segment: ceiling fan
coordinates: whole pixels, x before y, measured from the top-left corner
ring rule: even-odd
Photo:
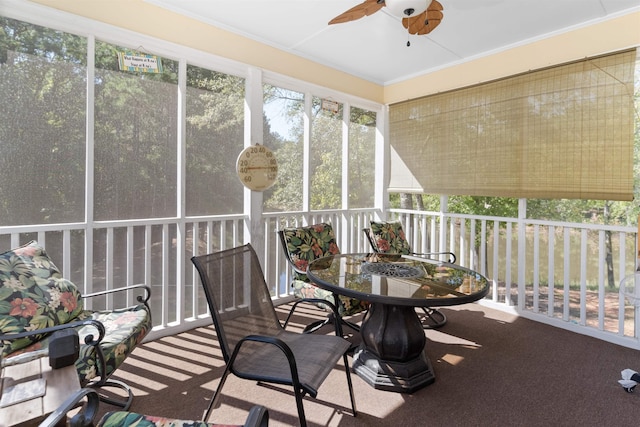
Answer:
[[[363,2],[348,10],[329,21],[329,25],[349,22],[372,14],[380,10],[381,8],[386,7],[392,15],[401,17],[403,26],[407,29],[410,34],[421,35],[429,34],[433,30],[439,25],[443,17],[443,6],[436,0],[366,0]]]

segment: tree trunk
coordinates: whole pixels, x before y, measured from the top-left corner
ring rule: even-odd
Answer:
[[[400,208],[403,209],[407,209],[409,210],[413,209],[413,201],[412,194],[408,193],[401,193],[400,196]]]
[[[408,193],[400,193],[400,208],[403,209],[412,210],[413,208],[413,199],[412,194]],[[405,216],[404,214],[401,214],[400,218],[401,222],[402,222]]]

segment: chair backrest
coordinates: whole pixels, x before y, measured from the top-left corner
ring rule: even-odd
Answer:
[[[369,229],[365,232],[374,251],[380,253],[388,253],[411,254],[412,250],[406,238],[404,231],[400,222],[385,222],[371,221]]]
[[[340,253],[332,226],[326,222],[303,227],[285,228],[279,231],[280,238],[285,255],[292,267],[294,272],[294,279],[301,280],[307,282],[309,281],[306,275],[307,266],[312,261],[319,258]]]
[[[239,340],[249,335],[259,335],[274,336],[283,330],[277,316],[268,287],[265,281],[262,268],[251,244],[246,245],[214,253],[192,257],[191,259],[199,274],[205,293],[225,362],[229,361],[232,352]]]

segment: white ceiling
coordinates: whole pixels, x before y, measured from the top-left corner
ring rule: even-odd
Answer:
[[[398,82],[469,60],[623,14],[640,10],[640,0],[439,0],[444,9],[442,22],[431,34],[419,36],[409,35],[402,25],[400,18],[390,14],[385,7],[373,14],[348,23],[328,25],[329,20],[361,2],[363,0],[146,0],[151,3],[263,43],[382,85]]]

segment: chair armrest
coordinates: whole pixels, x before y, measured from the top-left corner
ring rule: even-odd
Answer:
[[[254,405],[250,410],[250,411],[245,422],[244,427],[268,427],[269,421],[269,414],[268,410],[264,406],[258,405]]]
[[[0,334],[0,343],[28,337],[30,336],[48,334],[60,330],[85,326],[91,326],[95,327],[98,333],[95,339],[93,334],[88,334],[84,340],[85,344],[93,346],[97,346],[103,339],[105,335],[105,329],[102,323],[93,319],[84,319],[86,320],[75,321],[55,326],[17,333]],[[7,359],[3,359],[3,365],[8,363],[12,358]],[[25,360],[21,358],[16,360],[16,363],[21,363]]]
[[[308,303],[317,304],[319,303],[328,305],[331,309],[337,316],[338,312],[338,309],[336,305],[325,299],[321,298],[299,298],[294,302],[294,306],[298,305],[300,303]]]
[[[58,408],[39,424],[39,427],[54,427],[60,425],[61,421],[65,420],[68,412],[81,405],[82,401],[86,397],[87,402],[83,410],[72,417],[69,423],[70,427],[88,427],[93,426],[93,420],[98,412],[99,404],[99,396],[95,389],[89,388],[84,388],[77,391],[66,399],[59,408]]]
[[[145,294],[136,296],[137,301],[146,305],[150,297],[151,291],[150,287],[148,285],[140,284],[111,289],[82,295],[82,298],[89,298],[106,295],[118,292],[130,291],[136,289],[143,289]]]
[[[288,362],[290,367],[293,384],[300,384],[298,376],[298,371],[295,357],[290,347],[282,340],[274,336],[254,335],[248,335],[241,339],[237,344],[234,349],[228,364],[236,375],[242,378],[246,378],[242,375],[234,370],[233,364],[243,345],[247,342],[258,342],[275,346],[283,352]],[[273,379],[264,377],[265,381],[273,381]],[[259,377],[256,373],[255,378]]]
[[[421,257],[431,258],[438,255],[447,255],[449,256],[449,260],[448,262],[454,265],[457,259],[456,255],[452,252],[439,252],[423,253],[419,253],[411,252],[411,255]]]

